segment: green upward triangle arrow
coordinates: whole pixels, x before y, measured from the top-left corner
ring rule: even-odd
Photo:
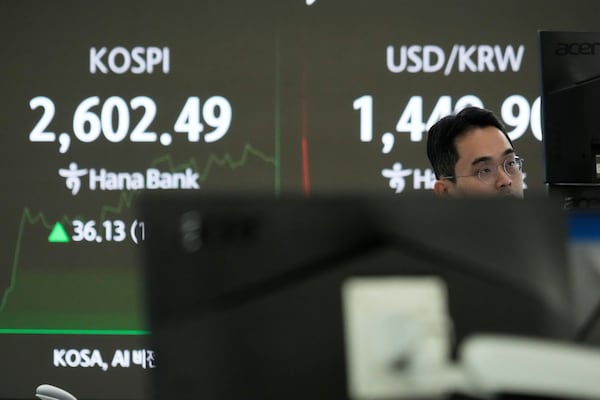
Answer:
[[[48,242],[53,243],[68,243],[70,240],[68,235],[63,226],[60,222],[56,222],[49,236],[48,237]]]

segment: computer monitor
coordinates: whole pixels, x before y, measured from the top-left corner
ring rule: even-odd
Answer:
[[[590,201],[595,204],[600,203],[600,114],[597,109],[600,102],[600,32],[539,31],[539,42],[541,82],[541,108],[545,166],[545,181],[550,193],[568,200],[571,206],[586,206]]]
[[[152,335],[157,355],[155,398],[247,399],[348,399],[346,358],[341,286],[350,277],[440,276],[446,283],[456,346],[470,334],[487,332],[539,336],[569,340],[574,332],[565,248],[565,223],[561,205],[547,199],[440,200],[433,198],[376,198],[339,195],[306,199],[294,196],[275,198],[248,195],[215,197],[180,193],[158,193],[141,196],[137,211],[148,227],[142,254]]]

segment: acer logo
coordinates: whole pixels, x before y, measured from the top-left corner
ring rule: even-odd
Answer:
[[[600,42],[587,42],[561,43],[559,42],[554,54],[561,56],[568,55],[595,55],[597,47],[600,48]]]

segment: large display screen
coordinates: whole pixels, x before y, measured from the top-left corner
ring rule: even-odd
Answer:
[[[567,5],[559,0],[451,1],[360,0],[78,1],[6,1],[0,2],[0,138],[3,193],[0,197],[3,234],[0,244],[0,398],[32,399],[39,384],[56,385],[80,399],[141,399],[147,396],[145,378],[161,359],[148,345],[137,249],[149,228],[134,216],[132,207],[140,191],[181,189],[204,192],[257,192],[270,194],[348,192],[401,196],[430,191],[435,178],[425,155],[426,129],[441,117],[470,104],[489,108],[503,120],[525,165],[526,193],[544,193],[541,137],[537,30],[596,30],[600,4],[594,0],[576,0]]]

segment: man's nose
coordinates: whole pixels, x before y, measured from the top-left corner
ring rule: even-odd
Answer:
[[[501,187],[508,186],[512,185],[512,178],[505,170],[502,164],[497,166],[497,168],[496,173],[497,171],[496,183],[497,187]]]

